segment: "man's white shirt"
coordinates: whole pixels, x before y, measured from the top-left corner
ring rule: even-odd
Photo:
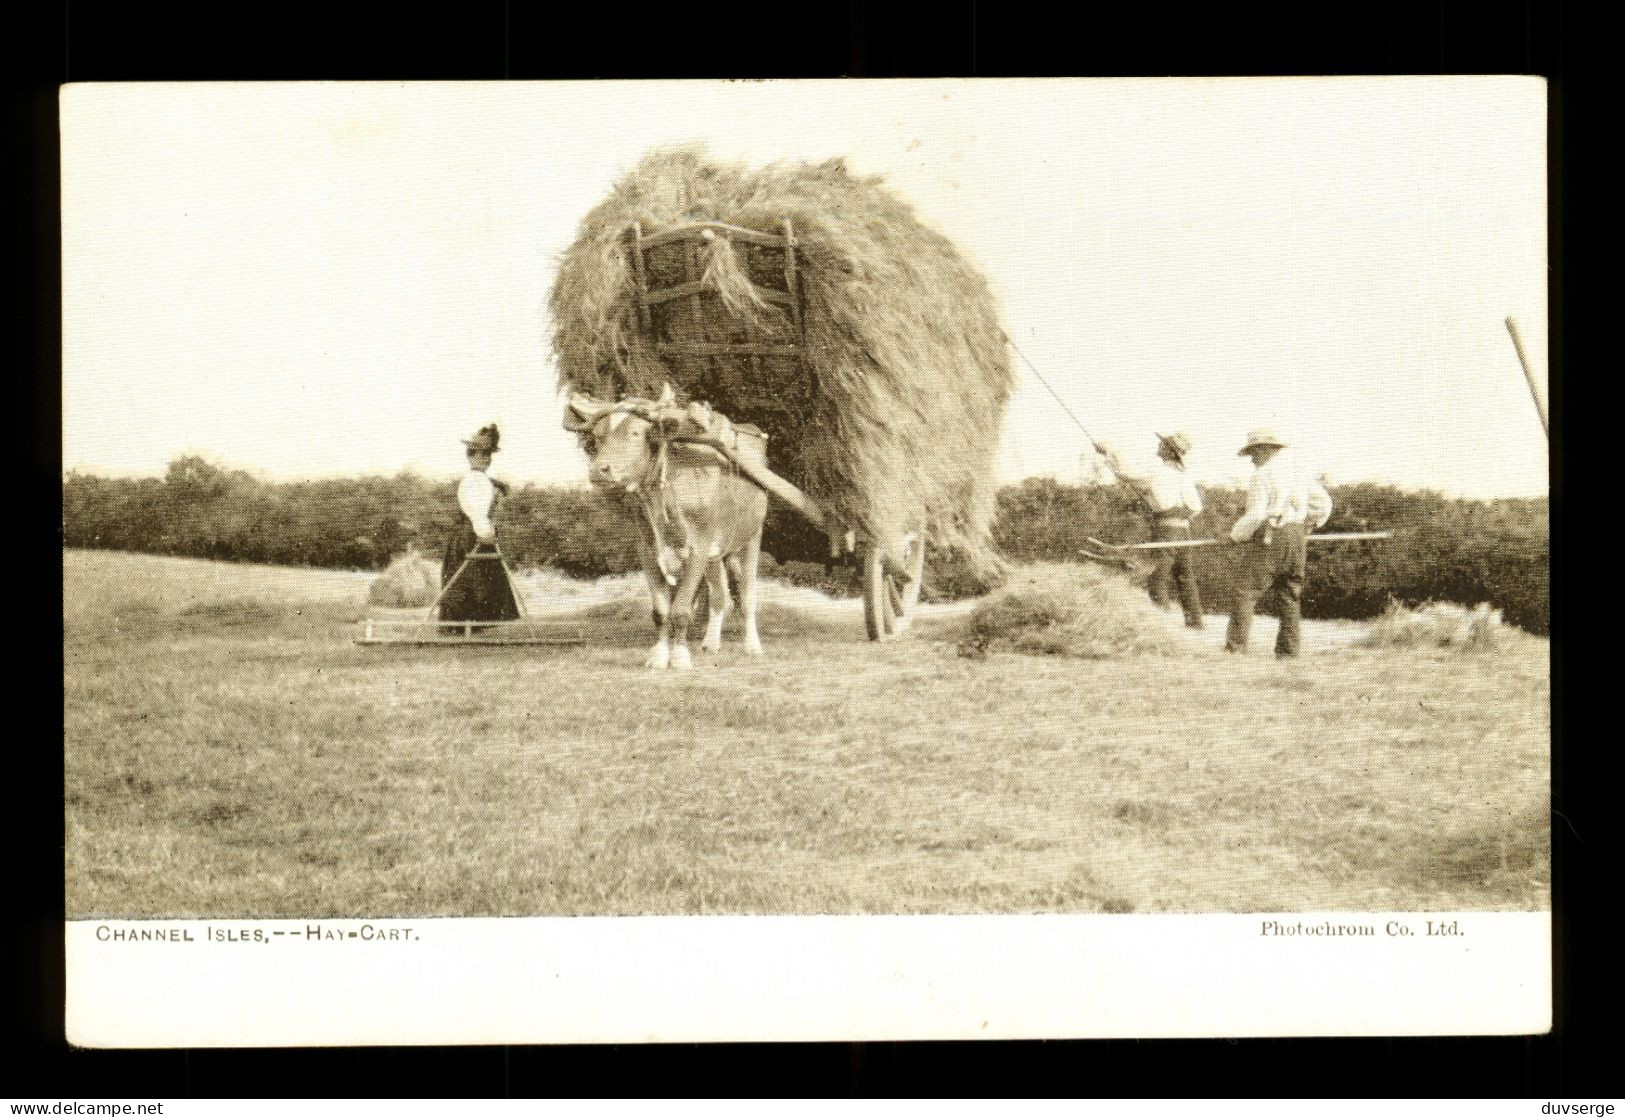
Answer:
[[[1106,457],[1113,470],[1121,480],[1133,485],[1141,491],[1155,514],[1160,515],[1182,511],[1192,518],[1202,512],[1203,505],[1196,483],[1184,469],[1160,458],[1147,469],[1137,469],[1125,464],[1116,450],[1108,450]]]
[[[1332,513],[1332,503],[1329,495],[1320,483],[1305,474],[1288,450],[1278,452],[1255,471],[1250,483],[1245,511],[1229,533],[1233,542],[1246,542],[1264,524],[1277,527],[1292,523],[1309,524],[1316,530],[1326,523]]]

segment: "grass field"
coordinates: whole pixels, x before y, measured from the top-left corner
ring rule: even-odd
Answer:
[[[998,654],[976,661],[954,650],[962,608],[927,614],[905,641],[876,646],[863,639],[860,605],[780,589],[763,608],[764,661],[746,659],[734,639],[690,674],[644,672],[645,608],[620,581],[554,605],[592,606],[593,643],[577,648],[365,649],[351,642],[371,576],[69,550],[64,556],[66,904],[69,916],[360,916],[768,913],[1235,912],[1270,910],[1540,910],[1549,907],[1549,678],[1547,642],[1510,629],[1493,651],[1351,647],[1358,625],[1309,626],[1309,656],[1277,664],[1262,617],[1250,657],[1224,656],[1212,631],[1168,656],[1089,660]]]

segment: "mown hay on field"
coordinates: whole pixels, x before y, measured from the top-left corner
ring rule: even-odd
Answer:
[[[1495,648],[1502,631],[1502,612],[1486,604],[1469,607],[1448,603],[1431,603],[1416,609],[1410,609],[1391,601],[1383,614],[1373,621],[1369,632],[1359,643],[1366,647],[1443,647],[1467,650],[1490,650]]]
[[[1454,825],[1430,832],[1417,849],[1417,871],[1426,886],[1497,886],[1511,896],[1531,892],[1530,884],[1548,879],[1551,854],[1551,818],[1549,802],[1544,799],[1492,809],[1479,809],[1463,817],[1454,816]]]
[[[1063,564],[1040,564],[1014,569],[1004,587],[973,609],[958,631],[960,654],[975,658],[996,650],[1097,659],[1170,652],[1178,645],[1164,618],[1138,586],[1123,575],[1091,566]]]
[[[215,630],[233,628],[260,628],[272,626],[298,612],[296,607],[253,597],[234,597],[193,602],[179,609],[177,621],[180,628],[195,630]]]
[[[550,301],[561,387],[608,399],[655,396],[668,379],[685,399],[705,400],[737,422],[752,422],[768,433],[770,466],[809,493],[837,521],[888,539],[922,524],[938,545],[957,545],[992,567],[989,527],[995,512],[994,456],[1014,382],[994,296],[985,278],[948,239],[928,227],[877,178],[854,175],[838,159],[820,164],[778,164],[761,169],[711,162],[693,147],[650,153],[585,218],[578,238],[562,259]],[[648,248],[643,262],[650,287],[671,287],[698,273],[701,297],[674,299],[650,308],[648,326],[639,321],[633,227],[646,237],[677,225],[707,220],[779,235],[787,218],[794,231],[802,332],[782,306],[764,299],[761,290],[789,293],[782,252],[719,234],[693,251],[678,243]],[[770,354],[720,356],[657,350],[661,343],[717,345],[746,343],[802,344],[804,360]]]
[[[439,592],[440,571],[438,566],[414,549],[409,549],[391,561],[389,565],[369,586],[367,598],[370,604],[385,607],[427,607],[434,602]]]

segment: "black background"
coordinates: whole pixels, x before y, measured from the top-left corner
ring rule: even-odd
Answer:
[[[7,260],[22,282],[12,284],[11,382],[20,389],[25,507],[13,521],[12,635],[14,732],[8,738],[7,846],[10,1025],[4,1093],[17,1100],[267,1096],[885,1096],[1485,1096],[1591,1100],[1620,1093],[1614,1063],[1618,987],[1611,924],[1617,867],[1603,765],[1614,749],[1614,718],[1573,730],[1571,694],[1610,695],[1609,683],[1572,680],[1573,665],[1596,662],[1571,626],[1564,509],[1571,473],[1564,398],[1570,360],[1595,382],[1619,363],[1592,360],[1604,299],[1619,285],[1594,278],[1604,234],[1602,75],[1587,56],[1601,32],[1560,3],[1298,4],[1280,9],[1210,4],[1194,12],[1151,3],[1071,7],[981,2],[886,5],[864,1],[771,6],[540,5],[498,0],[419,6],[372,0],[185,6],[77,1],[10,10],[4,17],[10,174],[21,196],[6,208]],[[59,291],[56,90],[60,81],[914,76],[1379,74],[1529,72],[1550,78],[1551,354],[1554,719],[1553,824],[1556,1009],[1554,1034],[1528,1038],[1005,1043],[115,1052],[72,1051],[62,1042],[61,667],[59,633],[60,537]],[[1597,613],[1615,613],[1606,518],[1583,520],[1578,538],[1598,570]],[[1608,432],[1587,444],[1602,480],[1612,480]],[[1581,506],[1602,517],[1619,501],[1602,492]]]

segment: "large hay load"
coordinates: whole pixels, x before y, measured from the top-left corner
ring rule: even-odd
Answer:
[[[768,434],[769,466],[815,501],[829,522],[881,540],[919,531],[936,546],[957,548],[980,564],[992,562],[989,529],[995,510],[995,454],[1013,381],[994,297],[984,277],[945,237],[929,228],[877,178],[851,175],[840,161],[752,168],[710,162],[697,150],[687,148],[648,155],[584,220],[579,236],[562,261],[550,301],[561,387],[609,400],[656,396],[669,380],[684,399],[707,402],[735,421],[755,424]]]

